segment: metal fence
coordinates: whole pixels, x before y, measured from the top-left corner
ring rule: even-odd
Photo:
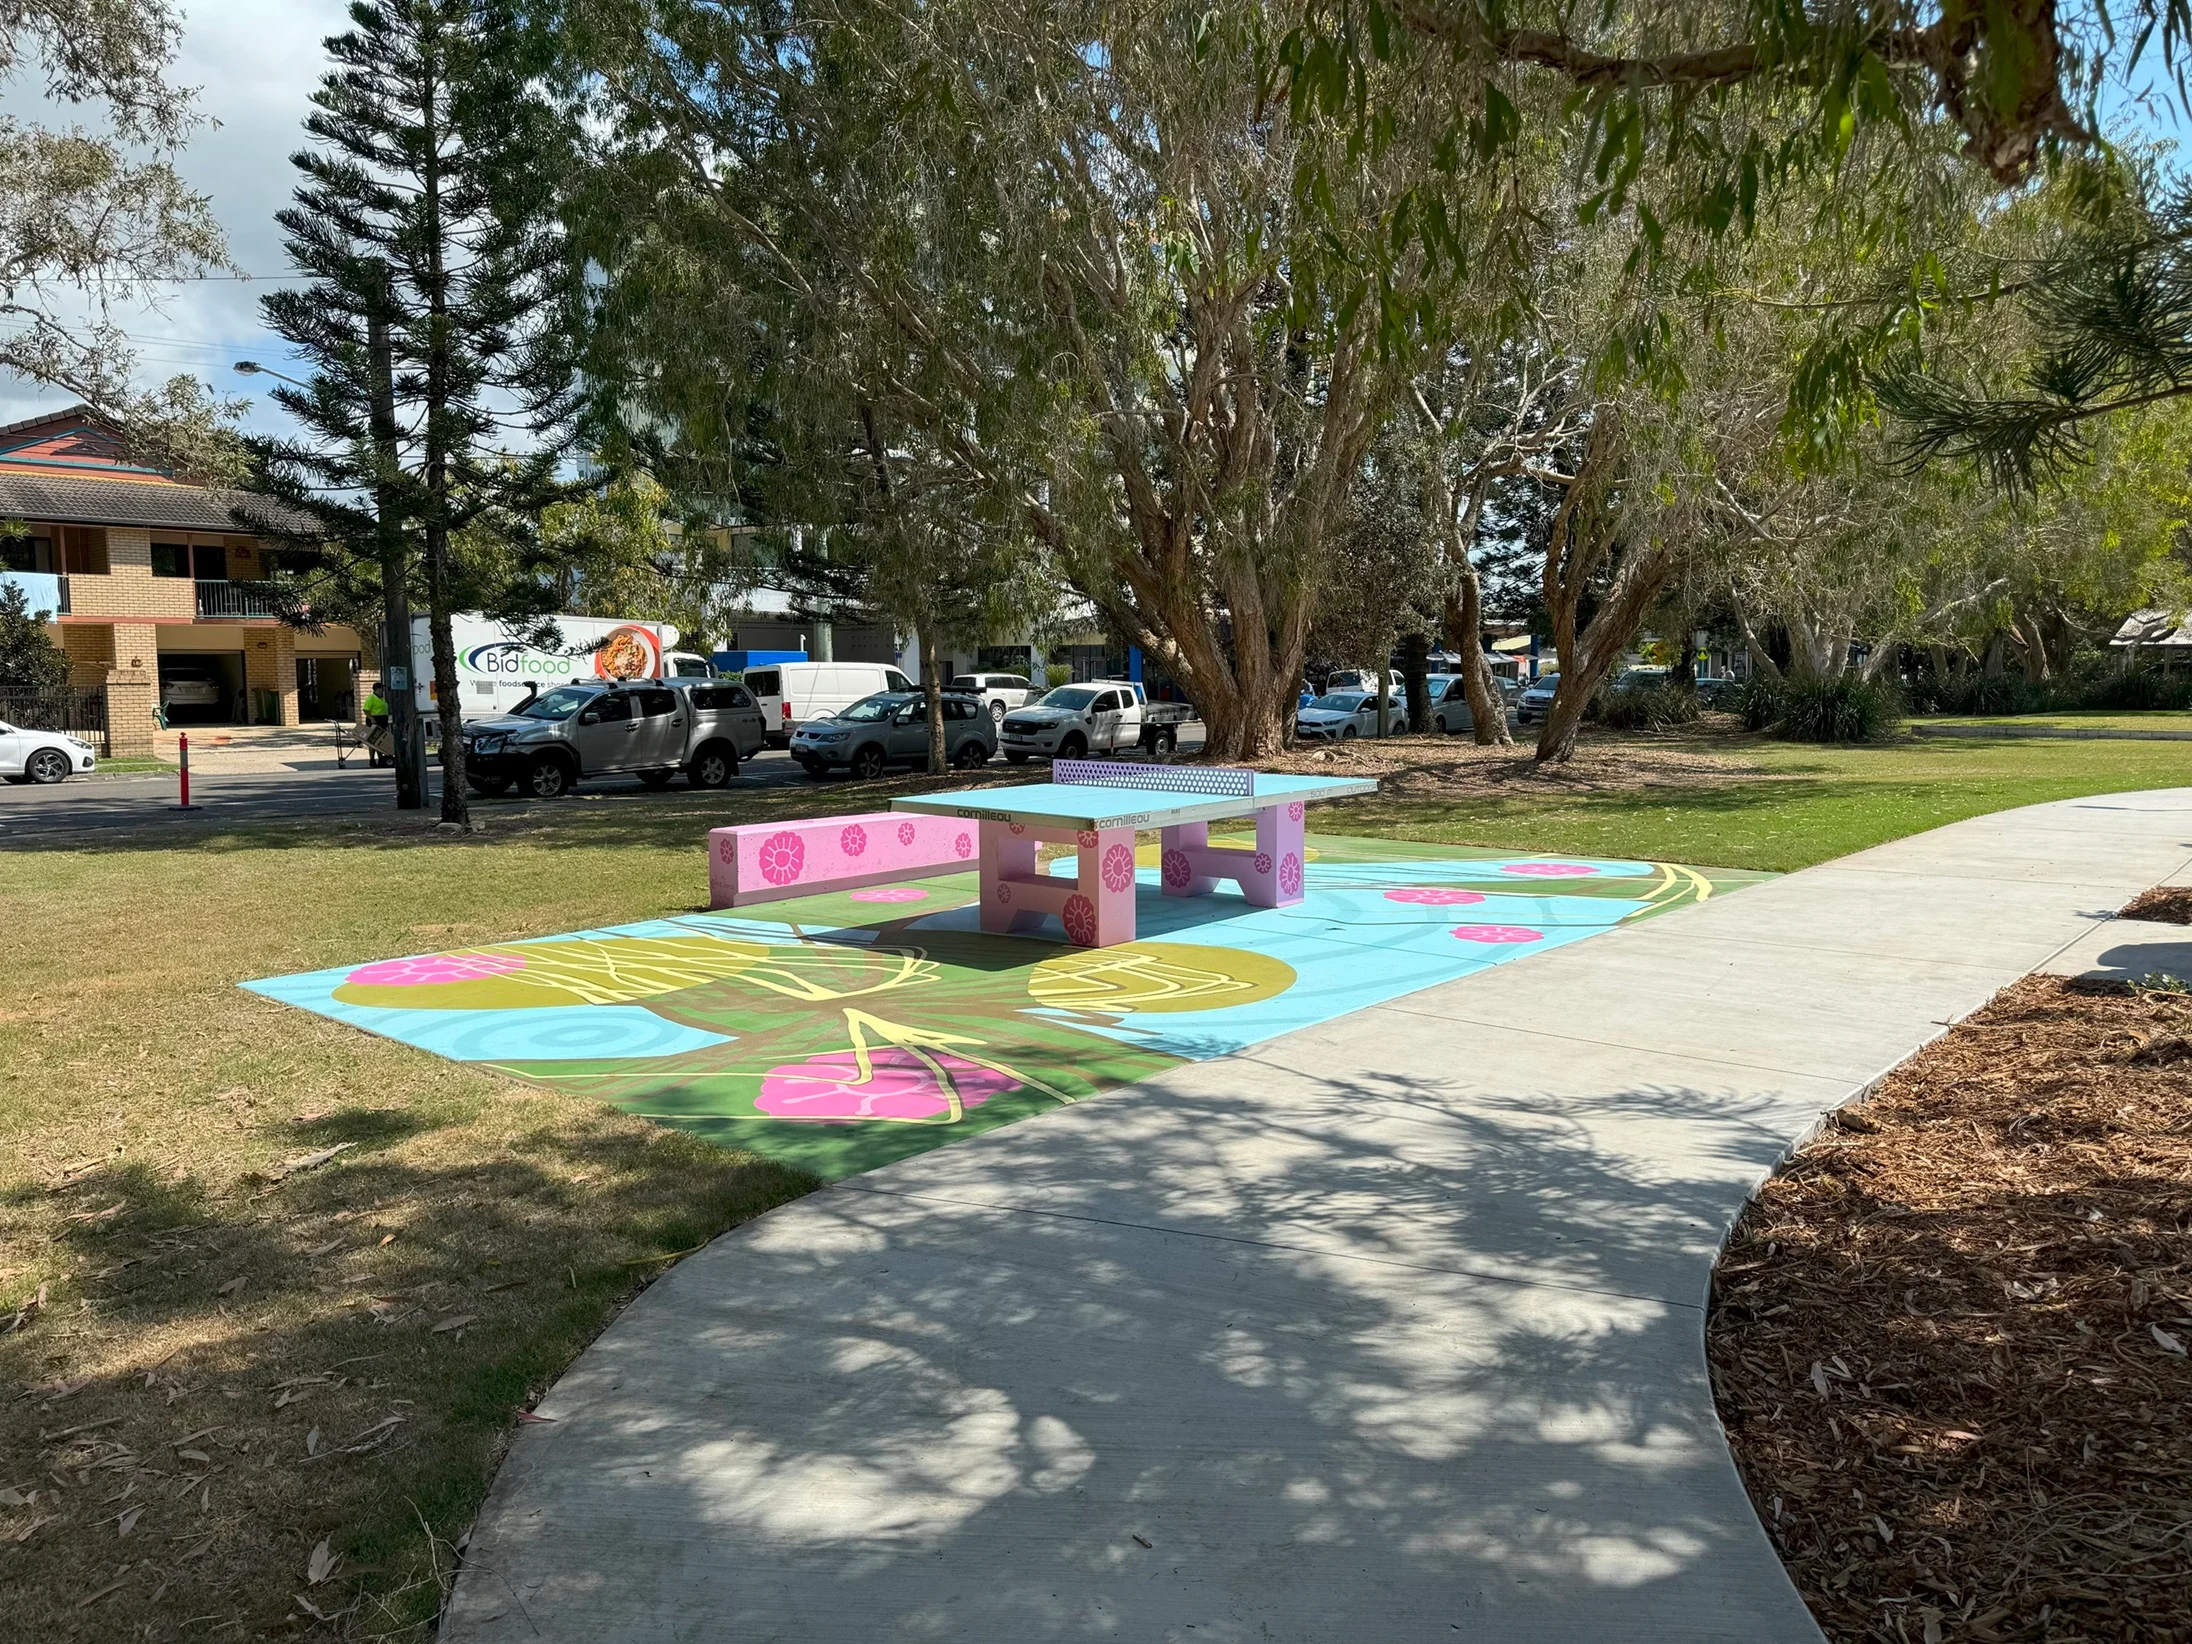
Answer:
[[[78,689],[65,687],[50,691],[11,690],[0,686],[0,720],[24,728],[66,732],[91,744],[104,757],[108,750],[107,702],[104,688]]]

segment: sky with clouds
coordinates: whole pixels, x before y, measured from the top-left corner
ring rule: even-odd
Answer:
[[[263,381],[237,376],[232,367],[241,358],[292,369],[285,346],[261,323],[257,298],[287,271],[274,214],[287,200],[295,178],[287,157],[301,145],[309,96],[324,69],[323,39],[346,26],[347,0],[185,0],[185,33],[174,80],[200,89],[202,108],[219,123],[199,133],[178,160],[183,176],[211,199],[237,265],[255,278],[174,285],[160,300],[116,315],[138,349],[142,376],[156,380],[184,372],[195,374],[222,393],[248,396],[247,426],[272,430],[283,422],[265,398]],[[2157,90],[2152,64],[2136,76],[2143,98],[2116,89],[2103,100],[2111,122],[2127,116],[2176,136],[2189,125],[2174,98]],[[67,404],[67,396],[0,373],[0,421],[10,421]],[[70,113],[42,104],[33,75],[0,91],[0,111],[49,124],[67,123]]]
[[[257,298],[287,272],[274,212],[286,203],[295,178],[287,157],[299,147],[310,94],[324,70],[322,39],[346,26],[346,0],[185,0],[185,34],[173,82],[199,88],[201,108],[220,124],[199,132],[178,160],[184,178],[211,199],[237,266],[258,279],[209,281],[174,286],[155,304],[133,307],[115,316],[138,349],[141,375],[154,381],[181,373],[195,374],[225,394],[249,395],[254,408],[246,423],[273,428],[260,384],[233,373],[236,360],[254,358],[282,370],[287,350],[261,323]],[[69,404],[68,395],[0,374],[0,422]],[[52,126],[71,122],[71,112],[43,103],[32,72],[0,96],[0,110]],[[90,124],[93,110],[75,116]]]

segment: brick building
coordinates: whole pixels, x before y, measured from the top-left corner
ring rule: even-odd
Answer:
[[[316,634],[277,621],[261,586],[273,550],[239,528],[231,511],[238,497],[178,480],[134,460],[116,436],[82,406],[0,427],[0,576],[24,586],[33,609],[51,611],[55,636],[71,658],[76,687],[105,690],[110,757],[152,755],[157,712],[175,727],[352,719],[366,644],[349,628],[331,625]]]

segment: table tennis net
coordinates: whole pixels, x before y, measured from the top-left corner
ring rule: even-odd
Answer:
[[[1255,771],[1245,768],[1160,765],[1128,762],[1060,759],[1052,763],[1052,782],[1062,785],[1089,785],[1216,797],[1253,797]]]

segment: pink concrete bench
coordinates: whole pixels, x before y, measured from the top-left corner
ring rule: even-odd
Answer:
[[[720,909],[977,869],[977,828],[973,822],[958,818],[879,812],[792,822],[734,826],[711,830],[709,837],[710,907]]]

